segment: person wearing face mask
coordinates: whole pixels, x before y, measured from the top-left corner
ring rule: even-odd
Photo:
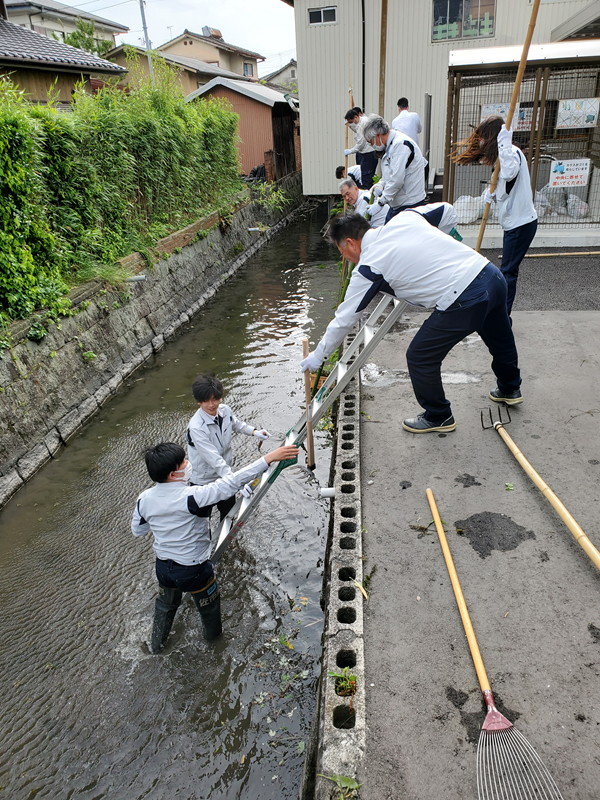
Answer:
[[[381,160],[382,180],[376,185],[375,190],[378,200],[367,209],[372,218],[377,212],[377,206],[381,207],[387,204],[389,208],[386,219],[386,223],[403,210],[420,206],[426,203],[425,170],[426,162],[417,144],[406,135],[391,129],[386,121],[380,116],[373,114],[368,117],[368,121],[363,128],[363,135],[372,145],[376,151],[384,153]]]
[[[364,137],[364,126],[368,119],[359,107],[354,107],[345,114],[346,124],[352,129],[355,139],[354,147],[345,149],[344,156],[348,156],[355,154],[357,164],[361,170],[361,179],[357,181],[362,189],[366,190],[371,188],[373,183],[373,179],[377,166],[378,160],[371,145]]]
[[[297,458],[298,448],[294,446],[282,446],[237,472],[230,472],[224,477],[203,486],[189,486],[191,466],[182,447],[173,443],[162,443],[146,449],[145,459],[148,472],[155,485],[141,493],[137,499],[131,526],[133,536],[140,537],[151,531],[154,537],[155,569],[160,591],[156,599],[150,647],[151,653],[156,654],[165,646],[178,608],[181,603],[183,592],[190,592],[202,619],[204,636],[208,641],[217,638],[222,632],[220,597],[212,562],[208,558],[210,551],[210,532],[208,520],[201,512],[202,508],[226,499],[265,471],[271,462]]]
[[[251,425],[238,419],[229,407],[221,402],[224,392],[223,382],[213,376],[204,374],[196,377],[192,387],[192,393],[199,407],[189,423],[186,434],[188,449],[188,458],[192,466],[191,484],[196,485],[205,485],[219,478],[231,474],[232,450],[231,446],[232,434],[236,432],[255,437],[261,443],[272,435],[266,430],[255,428]],[[235,503],[235,496],[217,502],[222,521]],[[212,510],[212,504],[201,510],[209,520]],[[252,493],[249,485],[242,492],[246,497]]]

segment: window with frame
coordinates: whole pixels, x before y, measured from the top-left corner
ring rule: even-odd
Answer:
[[[314,25],[329,24],[337,22],[337,6],[325,7],[308,9],[308,17],[309,25]]]
[[[461,39],[491,37],[495,36],[495,20],[496,0],[433,0],[432,42]]]
[[[253,65],[250,63],[244,63],[244,76],[249,77],[253,77]]]

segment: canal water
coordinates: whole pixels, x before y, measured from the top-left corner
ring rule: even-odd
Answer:
[[[214,370],[227,387],[226,401],[240,418],[275,433],[264,449],[274,447],[302,413],[304,390],[299,368],[304,334],[318,339],[332,313],[339,279],[332,250],[318,233],[325,219],[320,209],[291,224],[221,288],[217,295],[155,359],[136,372],[90,423],[0,512],[0,681],[3,701],[0,711],[0,796],[14,800],[87,798],[211,800],[297,798],[318,681],[322,617],[319,603],[329,503],[319,498],[318,485],[296,466],[283,473],[219,564],[224,636],[214,644],[203,641],[199,616],[187,595],[179,611],[167,648],[157,657],[147,651],[156,588],[151,536],[135,540],[129,528],[137,494],[150,484],[143,461],[143,447],[163,440],[183,443],[187,420],[197,410],[189,388],[197,373]],[[316,434],[317,477],[326,486],[332,449],[326,430]],[[235,463],[241,466],[257,457],[257,440],[238,435],[234,440]]]

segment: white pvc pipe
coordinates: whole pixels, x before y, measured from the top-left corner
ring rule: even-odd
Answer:
[[[335,497],[336,491],[334,487],[327,487],[325,488],[321,488],[320,493],[321,497],[324,498],[331,498]]]

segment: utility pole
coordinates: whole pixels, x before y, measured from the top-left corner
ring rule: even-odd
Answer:
[[[140,9],[143,28],[146,50],[148,54],[148,58],[149,70],[151,79],[154,86],[154,75],[152,62],[150,52],[151,48],[151,44],[148,35],[145,13],[144,4],[144,0],[140,0]]]

